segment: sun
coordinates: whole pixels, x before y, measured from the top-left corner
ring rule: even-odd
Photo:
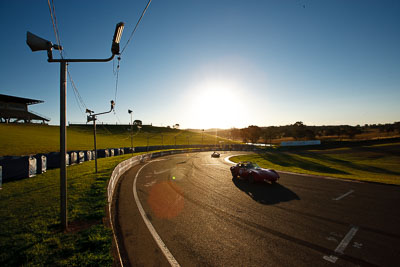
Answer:
[[[246,113],[244,106],[244,95],[236,83],[225,81],[216,80],[212,81],[208,81],[197,85],[192,91],[189,96],[188,118],[190,121],[191,127],[200,129],[215,128],[229,128],[239,125],[245,117]]]

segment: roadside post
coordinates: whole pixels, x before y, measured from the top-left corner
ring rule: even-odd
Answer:
[[[131,153],[133,156],[133,128],[132,115],[133,111],[129,109],[128,110],[129,115],[130,113],[131,121],[131,127],[130,131],[131,145]]]

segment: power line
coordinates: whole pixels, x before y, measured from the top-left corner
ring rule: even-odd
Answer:
[[[148,8],[152,0],[149,0],[139,19],[129,38],[127,42],[124,46],[120,54],[122,55],[122,54],[125,50],[127,46],[131,40],[140,22]]]
[[[57,44],[61,47],[61,40],[58,28],[57,18],[56,17],[54,0],[51,0],[51,4],[49,0],[48,0],[48,5],[52,23],[53,28]],[[81,111],[83,115],[84,113],[81,108],[81,106],[86,109],[88,109],[87,108],[74,82],[70,73],[69,69],[67,69],[68,76],[73,89],[74,96],[76,101],[77,101],[78,107]],[[65,50],[59,50],[61,58],[64,58],[63,53],[66,54]]]
[[[116,75],[115,91],[114,103],[115,102],[116,104],[118,87],[119,76],[120,62],[121,58],[119,56],[118,58],[118,62],[116,70],[114,74]]]
[[[117,58],[118,62],[116,69],[116,71],[114,67],[114,60],[113,63],[113,72],[116,77],[115,92],[114,100],[116,104],[117,97],[118,85],[119,77],[119,73],[121,56],[127,47],[133,37],[133,36],[137,29],[142,19],[150,4],[152,0],[149,0],[141,15],[136,24],[128,40],[122,49],[119,57]],[[116,116],[119,122],[121,123],[121,122],[115,112],[114,110],[114,113]]]
[[[122,123],[119,118],[117,114],[115,108],[114,110],[114,114],[116,117],[119,123],[122,124]]]
[[[52,0],[52,4],[50,4],[50,0],[48,0],[48,5],[51,18],[54,32],[57,44],[60,46],[61,46],[61,41],[59,35],[58,27],[57,25],[57,21],[55,13],[55,8],[54,1]],[[59,52],[62,59],[63,57],[62,50],[59,50]]]
[[[75,84],[69,71],[68,69],[67,74],[68,72],[68,77],[70,81],[71,85],[72,86],[75,97],[78,103],[78,106],[81,110],[80,106],[81,106],[85,109],[87,109],[87,107],[84,102],[83,99],[80,94]]]

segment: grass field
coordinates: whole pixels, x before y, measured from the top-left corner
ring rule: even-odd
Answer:
[[[68,214],[71,232],[65,234],[60,231],[59,210],[59,169],[50,170],[45,173],[32,178],[5,183],[0,191],[0,266],[19,266],[23,265],[36,266],[112,266],[113,260],[111,253],[112,235],[111,230],[104,225],[105,209],[107,203],[106,196],[107,185],[113,169],[117,164],[132,155],[125,155],[115,157],[98,159],[98,174],[94,174],[94,161],[86,162],[82,164],[69,166],[67,170],[68,174]]]
[[[0,156],[11,155],[15,156],[42,153],[55,152],[59,151],[59,126],[37,125],[13,124],[0,124]],[[227,143],[231,143],[231,141],[221,138],[216,139],[214,135],[197,133],[184,130],[177,130],[168,128],[144,126],[141,130],[134,129],[133,146],[170,145],[174,145],[176,140],[176,145],[199,144],[214,144],[221,141]],[[101,124],[97,126],[97,149],[106,148],[131,147],[130,127],[121,125],[103,125]],[[67,150],[86,150],[93,149],[93,125],[85,126],[73,126],[67,127]]]
[[[232,157],[231,160],[235,162],[244,161],[253,161],[258,163],[262,167],[285,171],[325,176],[376,182],[400,185],[400,143],[390,143],[384,144],[365,146],[336,148],[337,149],[289,151],[271,150],[264,153]]]

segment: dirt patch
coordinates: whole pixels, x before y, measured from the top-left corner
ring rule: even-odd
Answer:
[[[85,230],[96,224],[100,224],[102,222],[99,220],[92,220],[88,221],[77,221],[69,222],[67,232],[70,233],[75,233],[80,231]]]

